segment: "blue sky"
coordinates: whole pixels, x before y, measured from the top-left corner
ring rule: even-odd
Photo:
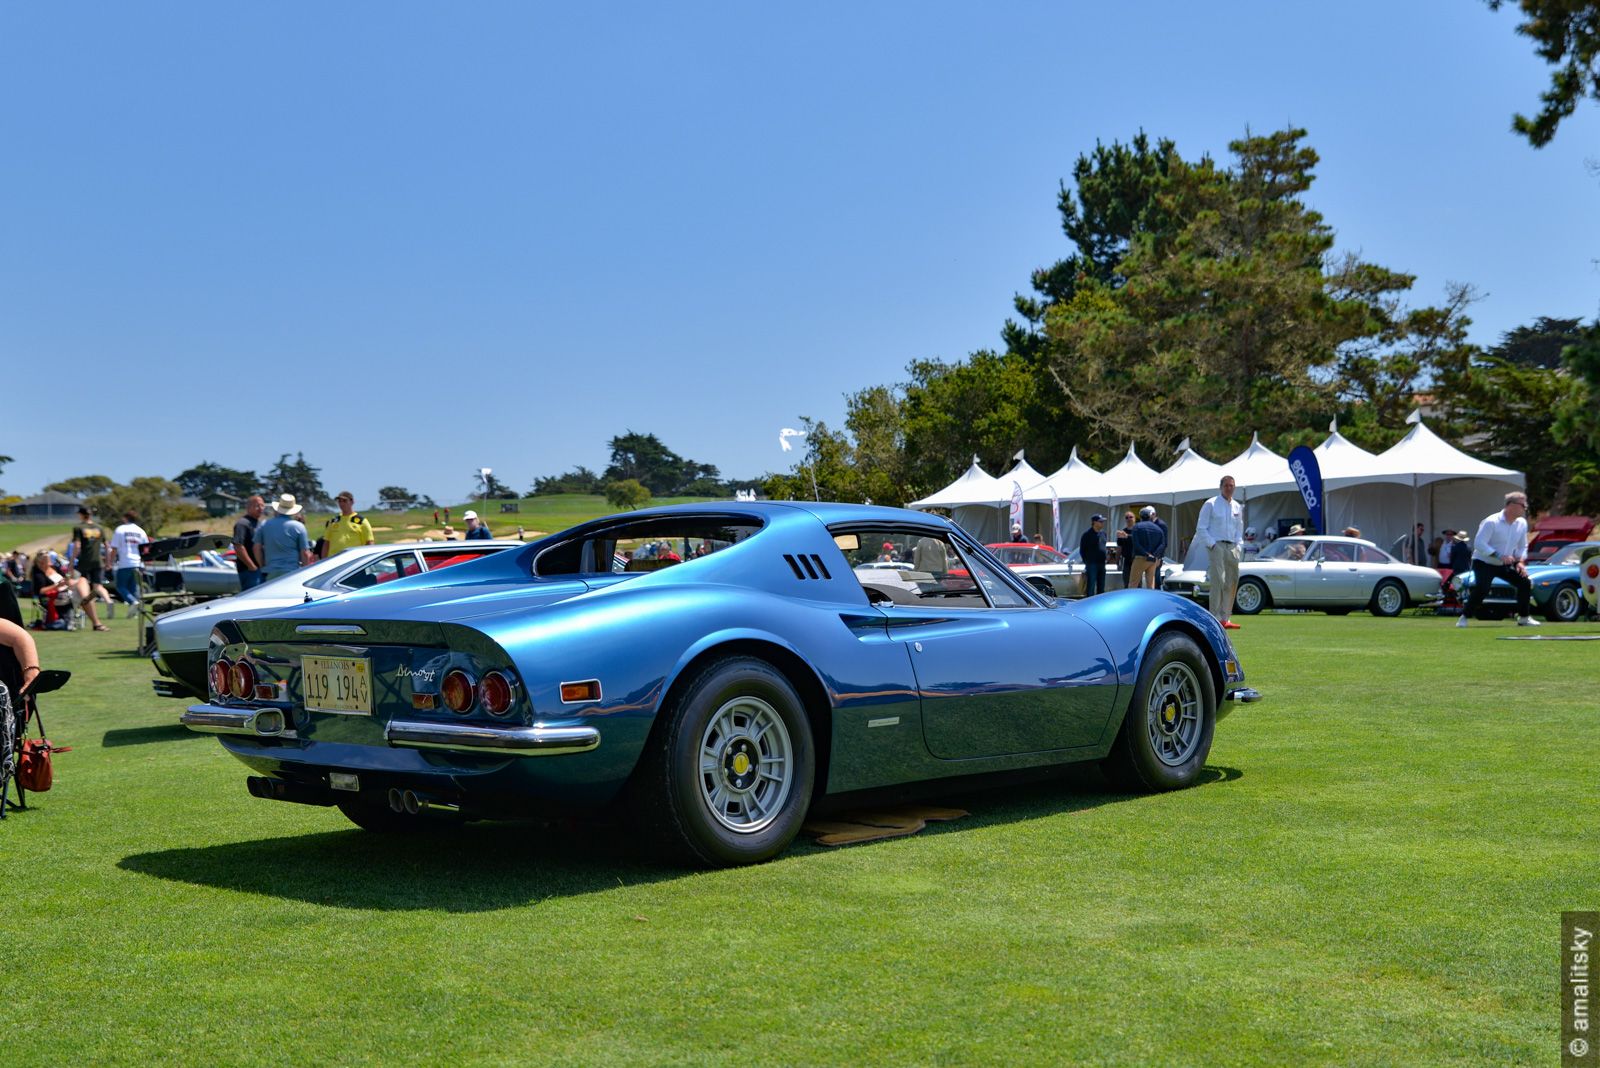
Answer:
[[[1456,0],[1407,4],[531,4],[4,4],[0,9],[0,453],[15,457],[0,484],[22,494],[69,475],[170,475],[203,460],[261,471],[296,449],[364,503],[389,482],[445,500],[463,498],[482,464],[518,487],[578,464],[603,468],[612,434],[653,431],[678,452],[742,478],[786,466],[775,434],[804,414],[837,423],[848,391],[900,379],[908,361],[991,347],[1030,271],[1067,253],[1055,207],[1057,185],[1081,151],[1143,130],[1217,157],[1244,131],[1303,125],[1323,160],[1309,200],[1337,230],[1341,247],[1418,275],[1416,301],[1437,301],[1450,280],[1478,286],[1474,338],[1485,343],[1538,315],[1593,318],[1600,310],[1597,108],[1586,103],[1543,151],[1508,132],[1513,110],[1531,111],[1549,76],[1507,11]]]

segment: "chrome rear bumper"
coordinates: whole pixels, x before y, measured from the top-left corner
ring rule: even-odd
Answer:
[[[391,747],[439,750],[517,756],[548,756],[588,752],[600,746],[600,732],[590,726],[505,726],[394,720],[385,726],[385,740]],[[180,718],[180,722],[198,732],[266,738],[296,739],[291,721],[285,712],[276,708],[240,708],[206,704],[191,706]]]
[[[1249,687],[1237,687],[1228,690],[1225,697],[1226,701],[1236,701],[1244,703],[1251,703],[1261,700],[1263,695],[1258,691]]]

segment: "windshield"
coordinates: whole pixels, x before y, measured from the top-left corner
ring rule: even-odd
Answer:
[[[1284,537],[1277,540],[1262,550],[1258,556],[1258,560],[1295,560],[1304,559],[1314,544],[1309,539]]]
[[[534,563],[534,575],[541,577],[561,575],[652,572],[716,553],[759,532],[761,524],[752,518],[696,515],[670,515],[639,518],[585,531],[582,535],[558,543],[540,552]]]

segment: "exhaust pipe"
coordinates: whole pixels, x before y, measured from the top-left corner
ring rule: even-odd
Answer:
[[[401,791],[396,788],[392,788],[388,792],[387,797],[389,808],[396,813],[404,812],[404,804]]]
[[[416,794],[413,790],[408,789],[403,792],[402,797],[404,809],[408,814],[415,815],[419,814],[424,806]]]

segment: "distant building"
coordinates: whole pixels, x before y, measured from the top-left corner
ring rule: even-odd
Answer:
[[[39,495],[25,499],[9,506],[9,512],[12,517],[23,518],[55,518],[68,519],[75,518],[78,507],[82,504],[81,499],[75,496],[54,491],[48,491]]]
[[[220,491],[216,491],[203,497],[203,506],[210,517],[223,517],[242,510],[243,498]]]

